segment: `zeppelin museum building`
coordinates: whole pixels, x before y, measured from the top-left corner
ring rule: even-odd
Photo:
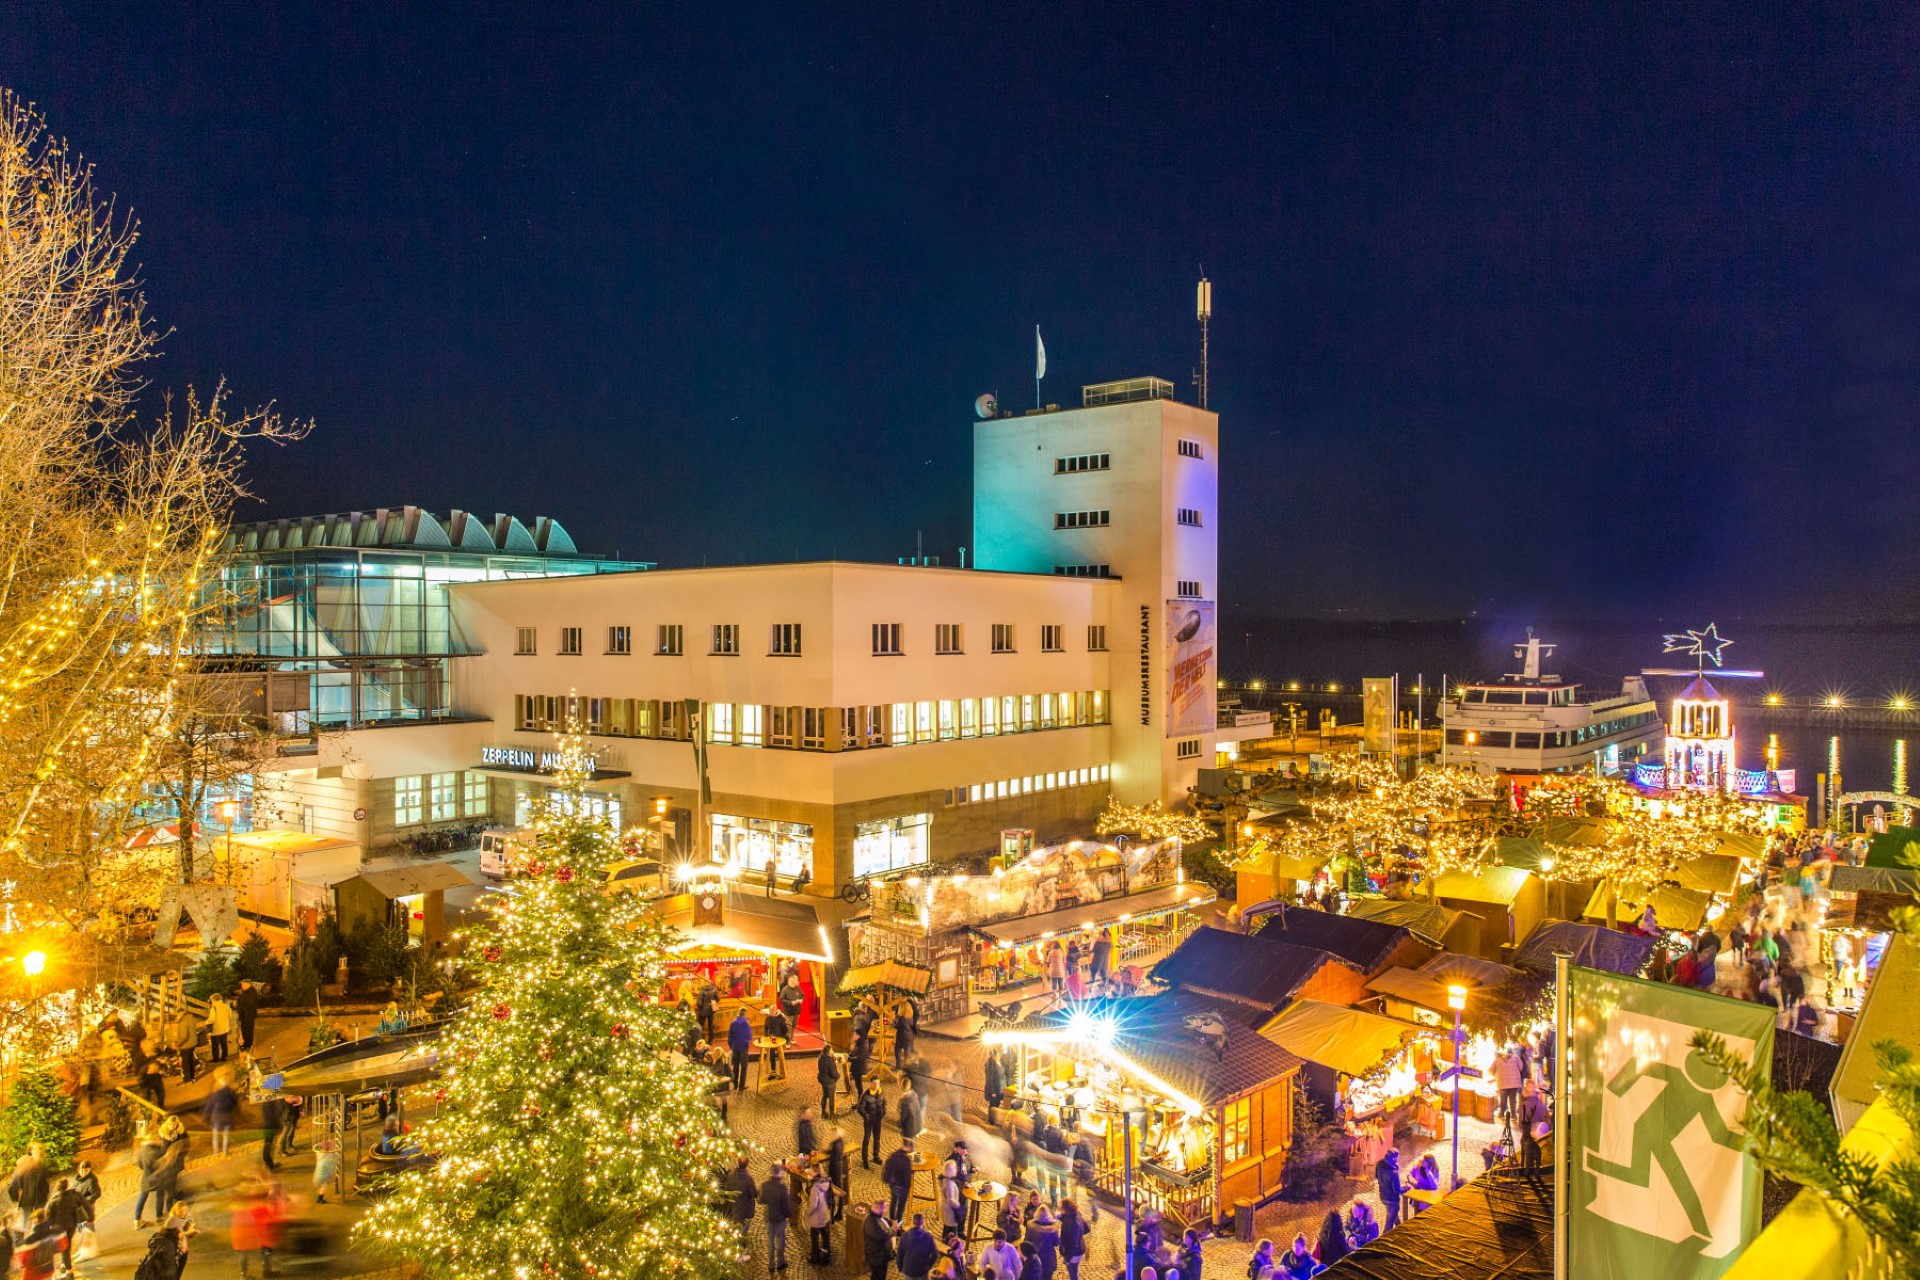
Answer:
[[[682,569],[583,556],[558,522],[395,508],[235,527],[220,647],[260,677],[258,697],[291,746],[254,780],[250,823],[354,842],[370,853],[445,829],[518,826],[549,782],[556,733],[577,717],[594,757],[593,803],[622,826],[657,829],[671,855],[708,854],[758,874],[769,861],[826,894],[850,879],[997,849],[1002,829],[1031,829],[1041,841],[1087,835],[1110,794],[1130,803],[1183,800],[1199,771],[1261,726],[1221,727],[1217,706],[1218,417],[1173,399],[1167,381],[1138,379],[1083,388],[1082,406],[993,416],[974,424],[973,562],[968,568],[836,561]]]

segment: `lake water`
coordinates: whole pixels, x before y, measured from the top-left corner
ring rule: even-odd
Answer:
[[[1482,617],[1435,621],[1372,622],[1259,618],[1228,612],[1221,623],[1221,671],[1227,678],[1352,683],[1363,677],[1399,674],[1405,684],[1494,677],[1519,669],[1509,652],[1531,624],[1543,640],[1559,645],[1546,667],[1570,682],[1617,690],[1623,676],[1648,668],[1690,666],[1689,657],[1662,653],[1662,635],[1705,626],[1710,619],[1659,619],[1625,622]],[[1902,694],[1920,703],[1920,626],[1909,624],[1749,624],[1718,618],[1718,633],[1735,641],[1723,651],[1726,667],[1765,671],[1762,679],[1721,678],[1715,685],[1733,700],[1736,729],[1741,725],[1739,706],[1771,691],[1794,697],[1839,694],[1851,702],[1882,701]],[[1844,784],[1847,790],[1885,790],[1892,784],[1897,743],[1905,741],[1909,753],[1920,746],[1919,721],[1912,731],[1850,729],[1836,736]],[[1781,767],[1799,769],[1798,789],[1811,797],[1814,773],[1826,772],[1833,736],[1812,728],[1778,727]],[[1766,737],[1757,725],[1739,735],[1742,766],[1763,765]],[[1678,681],[1654,681],[1654,693],[1664,700],[1679,690]]]

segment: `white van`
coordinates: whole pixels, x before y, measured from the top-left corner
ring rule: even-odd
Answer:
[[[479,868],[484,875],[494,879],[508,879],[512,874],[512,864],[515,858],[524,854],[531,845],[531,828],[512,829],[506,828],[494,828],[481,832],[479,847]]]

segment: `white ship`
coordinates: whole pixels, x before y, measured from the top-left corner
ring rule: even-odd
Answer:
[[[1514,645],[1513,657],[1522,661],[1522,671],[1503,676],[1498,683],[1461,685],[1443,702],[1444,761],[1489,772],[1550,773],[1598,768],[1607,773],[1629,772],[1644,756],[1659,759],[1665,733],[1658,709],[1642,676],[1628,676],[1617,693],[1597,693],[1543,671],[1544,661],[1558,646],[1540,641],[1529,627],[1526,642]]]

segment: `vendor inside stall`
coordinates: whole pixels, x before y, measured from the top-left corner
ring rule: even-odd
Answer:
[[[778,1007],[787,1019],[793,1048],[802,1052],[820,1047],[824,1023],[824,969],[834,963],[832,946],[810,903],[742,893],[717,882],[692,884],[691,892],[657,902],[655,911],[683,934],[683,942],[670,961],[661,999],[699,1011],[701,989],[709,984],[716,989],[713,1024],[722,1031],[738,1009],[745,1011],[756,1035],[761,1034],[768,1012]]]

